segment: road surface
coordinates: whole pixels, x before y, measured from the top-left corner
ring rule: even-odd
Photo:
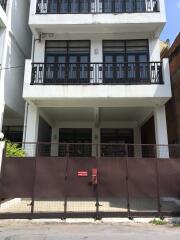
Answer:
[[[84,223],[71,224],[67,223],[58,223],[28,222],[24,222],[22,221],[18,222],[10,220],[12,221],[0,221],[0,240],[180,240],[180,227],[174,227],[170,225],[157,226],[152,224],[130,223],[99,223],[98,224]]]

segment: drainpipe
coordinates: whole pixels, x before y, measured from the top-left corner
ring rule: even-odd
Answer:
[[[23,138],[23,142],[24,144],[26,140],[27,126],[28,112],[29,107],[29,103],[27,102],[26,101],[25,115],[24,125]],[[25,143],[24,146],[25,148]]]

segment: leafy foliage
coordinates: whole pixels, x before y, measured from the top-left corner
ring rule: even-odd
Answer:
[[[164,220],[160,219],[152,219],[154,220],[150,221],[151,224],[158,225],[164,225],[168,223]]]
[[[25,152],[19,145],[15,143],[11,143],[10,141],[7,141],[6,150],[6,156],[9,157],[25,157]]]

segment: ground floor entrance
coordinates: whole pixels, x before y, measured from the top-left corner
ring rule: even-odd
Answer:
[[[98,130],[100,134],[99,133],[100,139],[100,155],[108,157],[109,156],[121,156],[121,157],[126,155],[125,151],[126,151],[123,145],[126,144],[133,144],[134,142],[133,136],[134,134],[133,129],[123,128],[124,129],[118,128],[99,128]],[[95,144],[92,144],[93,129],[91,128],[60,128],[59,131],[59,143],[62,143],[69,144],[69,154],[70,156],[79,157],[91,157],[93,154],[93,149]],[[67,152],[64,145],[59,144],[59,156],[66,156]]]

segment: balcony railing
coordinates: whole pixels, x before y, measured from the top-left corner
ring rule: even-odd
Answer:
[[[123,85],[154,84],[163,84],[162,73],[162,62],[129,62],[127,63],[32,63],[32,73],[31,84],[34,85],[98,85]]]
[[[7,4],[7,0],[0,0],[0,4],[5,11],[6,11]]]
[[[36,13],[39,14],[88,14],[93,13],[91,14],[100,13],[132,13],[153,12],[158,12],[159,10],[159,0],[57,0],[51,1],[53,0],[37,0],[37,4]]]

